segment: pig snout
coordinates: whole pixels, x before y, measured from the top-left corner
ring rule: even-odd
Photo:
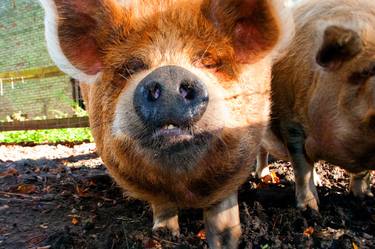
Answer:
[[[195,75],[189,71],[179,66],[164,66],[153,71],[142,80],[137,87],[134,96],[133,103],[137,114],[146,127],[157,128],[170,125],[181,127],[186,127],[192,125],[202,117],[206,110],[209,100],[208,92],[203,82]]]

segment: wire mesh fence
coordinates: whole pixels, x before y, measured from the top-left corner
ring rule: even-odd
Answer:
[[[87,115],[82,108],[82,101],[77,82],[71,79],[55,67],[47,52],[44,37],[43,11],[37,0],[0,0],[0,131],[76,127],[84,127],[88,125]]]
[[[21,130],[55,128],[84,127],[88,126],[88,118],[82,108],[83,104],[77,82],[65,75],[55,67],[47,52],[44,37],[43,11],[37,0],[0,0],[0,131]],[[299,0],[288,0],[290,4]]]

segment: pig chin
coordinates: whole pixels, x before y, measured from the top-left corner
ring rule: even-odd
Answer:
[[[178,127],[171,125],[147,131],[138,141],[139,144],[144,151],[153,159],[155,164],[164,167],[173,168],[181,170],[188,170],[193,169],[198,162],[208,151],[209,146],[212,142],[214,137],[212,133],[204,131],[202,132],[196,132],[193,128],[187,127]]]

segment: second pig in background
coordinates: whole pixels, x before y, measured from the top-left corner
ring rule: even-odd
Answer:
[[[272,95],[272,123],[263,144],[264,150],[258,155],[258,176],[267,166],[267,151],[278,158],[291,161],[295,174],[297,207],[304,209],[308,207],[318,210],[318,198],[313,172],[314,162],[321,160],[340,166],[351,173],[350,189],[356,197],[372,196],[369,183],[370,177],[369,170],[375,169],[375,13],[375,2],[371,0],[314,0],[303,2],[294,9],[296,25],[296,36],[285,57],[273,68]]]

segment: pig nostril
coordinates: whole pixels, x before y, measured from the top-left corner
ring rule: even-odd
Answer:
[[[153,101],[153,102],[158,100],[160,98],[161,94],[161,88],[160,84],[155,82],[156,83],[151,84],[148,89],[148,99],[149,101]]]
[[[196,92],[193,85],[191,83],[187,82],[183,82],[180,86],[179,91],[180,94],[184,99],[189,100],[193,100],[195,98]]]

